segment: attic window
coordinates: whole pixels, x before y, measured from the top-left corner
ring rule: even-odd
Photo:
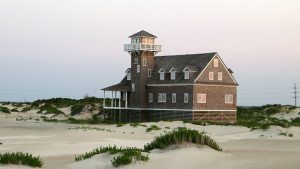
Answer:
[[[214,72],[209,72],[209,80],[214,80]]]
[[[176,71],[174,67],[172,67],[169,72],[171,73],[171,80],[175,80],[176,78]]]
[[[131,70],[129,68],[125,71],[127,78],[127,80],[131,80]]]
[[[218,59],[214,59],[214,67],[218,67],[218,62],[219,60]]]
[[[158,72],[160,75],[160,80],[164,80],[165,78],[165,70],[161,68]]]
[[[186,66],[183,70],[184,74],[184,79],[189,79],[190,71]]]

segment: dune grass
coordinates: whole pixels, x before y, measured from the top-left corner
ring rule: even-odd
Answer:
[[[160,130],[161,128],[156,125],[152,125],[146,129],[146,132],[152,132],[150,131]]]
[[[111,155],[115,154],[119,154],[119,156],[114,157],[111,162],[114,167],[118,167],[124,165],[130,164],[133,160],[138,161],[148,161],[149,159],[148,154],[144,155],[146,153],[150,153],[151,150],[156,149],[163,149],[169,146],[176,144],[181,144],[186,142],[195,144],[200,145],[206,145],[218,151],[222,151],[218,144],[211,138],[203,133],[198,132],[197,130],[193,130],[185,128],[179,128],[172,131],[158,137],[157,137],[151,142],[145,145],[143,149],[133,147],[125,148],[118,148],[115,146],[101,147],[77,156],[75,156],[75,161],[79,161],[87,159],[99,154],[105,153],[109,153]]]
[[[142,150],[134,147],[120,148],[115,147],[117,146],[109,146],[107,147],[100,147],[95,149],[91,151],[81,155],[75,156],[75,161],[78,161],[83,160],[89,158],[93,157],[92,156],[104,153],[109,153],[110,155],[119,154],[119,155],[115,157],[111,160],[111,164],[115,167],[120,167],[118,166],[130,164],[133,160],[140,161],[148,161],[149,159],[148,155],[143,155]]]
[[[9,114],[12,112],[8,109],[10,108],[0,106],[0,112],[6,113]]]
[[[41,168],[42,167],[44,163],[40,158],[39,156],[37,157],[33,156],[32,154],[20,152],[14,152],[8,153],[9,152],[1,154],[0,155],[0,164],[5,165],[9,164],[20,165],[26,165],[32,167],[37,167]]]
[[[181,144],[186,142],[201,145],[206,145],[218,151],[222,151],[222,150],[216,142],[211,138],[203,133],[198,132],[197,130],[193,130],[185,128],[177,128],[179,129],[168,132],[163,135],[156,137],[155,138],[152,142],[145,145],[144,147],[144,151],[150,151],[154,149],[163,149],[171,145],[176,144]]]

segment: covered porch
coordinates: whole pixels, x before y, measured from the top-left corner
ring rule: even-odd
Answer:
[[[104,93],[103,96],[104,96],[103,103],[103,108],[106,109],[122,109],[127,108],[129,107],[130,95],[129,88],[126,84],[118,83],[120,84],[113,85],[102,89]],[[110,104],[109,105],[106,101],[107,99],[111,100]]]

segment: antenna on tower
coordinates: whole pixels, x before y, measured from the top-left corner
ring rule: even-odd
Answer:
[[[294,85],[293,89],[294,91],[293,90],[294,95],[293,99],[294,97],[294,103],[296,108],[297,106],[297,95],[299,92],[297,90],[297,86],[295,82]]]

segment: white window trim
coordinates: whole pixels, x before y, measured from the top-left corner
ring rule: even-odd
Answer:
[[[151,104],[153,101],[153,93],[149,93],[149,97],[148,100]]]
[[[212,80],[210,81],[214,80],[214,72],[209,72],[209,80]]]
[[[160,77],[160,80],[164,80],[165,78],[165,70],[162,68],[160,68],[158,72],[160,75],[159,79]]]
[[[218,67],[219,63],[219,60],[218,59],[214,59],[213,64],[214,62],[214,67]]]
[[[197,94],[197,103],[206,103],[206,94]]]
[[[233,104],[233,94],[225,94],[225,104]]]
[[[141,72],[141,68],[140,65],[137,65],[137,73],[140,73]]]
[[[148,69],[148,77],[151,77],[152,74],[151,69]]]
[[[176,72],[171,72],[171,80],[175,80],[176,78]]]
[[[166,103],[167,99],[166,93],[162,93],[162,102],[165,103]]]
[[[135,85],[136,84],[132,83],[132,91],[135,91]]]
[[[188,103],[189,101],[189,94],[188,93],[184,93],[184,103]]]
[[[176,93],[172,93],[172,103],[176,103]]]
[[[143,58],[143,66],[146,66],[147,62],[147,59],[145,58]]]
[[[218,79],[220,82],[221,80],[222,82],[223,76],[222,72],[218,72]]]
[[[158,93],[158,102],[161,103],[162,101],[162,93]]]
[[[185,80],[189,79],[189,76],[190,72],[189,71],[185,71],[187,72],[184,72],[184,79],[187,79]]]

